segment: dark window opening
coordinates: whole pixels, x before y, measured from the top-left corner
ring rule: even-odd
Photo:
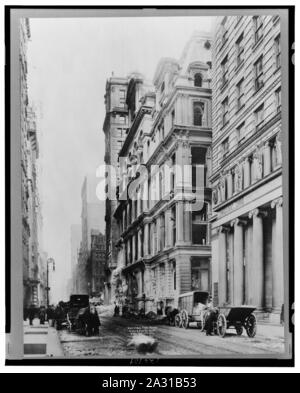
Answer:
[[[200,73],[196,73],[194,79],[194,86],[197,87],[202,87],[202,75]]]

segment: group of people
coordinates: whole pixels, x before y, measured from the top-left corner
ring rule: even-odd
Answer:
[[[28,307],[24,307],[24,321],[29,320],[29,324],[33,326],[33,320],[36,318],[40,319],[39,320],[41,325],[44,325],[47,320],[49,324],[49,326],[54,326],[54,322],[57,318],[58,316],[58,312],[59,304],[56,308],[52,305],[46,308],[45,306],[36,307],[33,303]]]

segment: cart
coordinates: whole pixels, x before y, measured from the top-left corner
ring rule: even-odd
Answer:
[[[68,331],[72,331],[76,330],[76,325],[78,320],[77,316],[80,310],[84,308],[89,306],[89,296],[87,295],[83,295],[79,294],[77,295],[71,295],[70,298],[69,305],[69,309],[67,313],[67,319]]]
[[[219,336],[224,337],[228,329],[233,328],[239,336],[243,334],[243,329],[245,329],[248,337],[252,338],[255,337],[257,329],[257,322],[256,317],[253,313],[257,307],[244,305],[243,306],[219,307],[219,313],[216,322],[216,332]]]
[[[178,299],[178,313],[175,317],[175,326],[182,327],[186,329],[191,325],[189,324],[195,322],[202,332],[205,326],[205,319],[207,312],[207,308],[210,295],[208,291],[193,291],[187,293],[181,294]],[[200,302],[200,307],[198,306]]]

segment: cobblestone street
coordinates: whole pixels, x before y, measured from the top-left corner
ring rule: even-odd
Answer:
[[[100,337],[85,337],[81,336],[76,333],[70,333],[66,330],[60,331],[59,336],[65,356],[77,357],[82,356],[115,357],[129,357],[138,355],[136,350],[128,345],[133,333],[140,332],[147,333],[153,337],[158,341],[158,346],[154,354],[146,355],[150,357],[161,356],[193,356],[197,355],[202,356],[212,355],[216,356],[223,355],[233,356],[240,355],[244,356],[255,355],[269,355],[279,354],[284,351],[284,342],[283,327],[259,325],[256,337],[252,339],[247,337],[245,331],[242,336],[237,336],[233,330],[228,333],[224,339],[217,336],[207,336],[196,328],[192,327],[187,330],[165,325],[155,325],[153,322],[137,320],[129,320],[121,317],[101,316]]]

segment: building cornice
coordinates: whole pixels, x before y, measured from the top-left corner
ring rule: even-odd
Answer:
[[[213,207],[213,212],[218,212],[225,208],[239,199],[250,193],[254,191],[258,188],[262,186],[275,178],[281,175],[282,175],[282,168],[283,167],[279,168],[275,171],[270,173],[269,175],[258,181],[249,187],[240,192],[224,202],[223,203]]]

